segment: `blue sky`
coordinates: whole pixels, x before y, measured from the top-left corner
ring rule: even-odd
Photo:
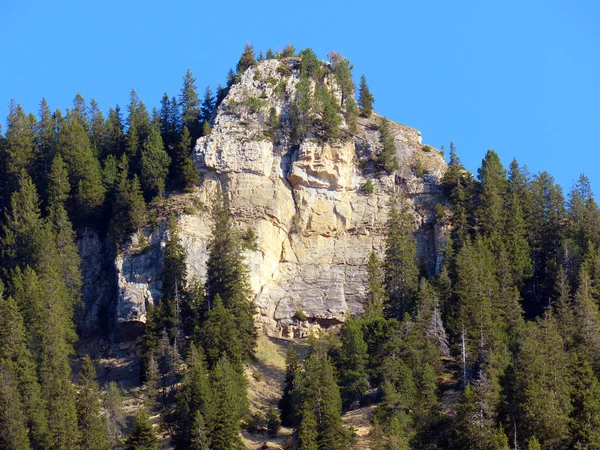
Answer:
[[[488,148],[496,150],[507,167],[514,156],[533,172],[548,170],[567,191],[582,171],[590,177],[595,192],[600,193],[600,10],[598,0],[458,1],[324,1],[282,2],[278,1],[228,2],[129,0],[80,1],[6,0],[0,1],[0,118],[4,124],[10,98],[16,99],[27,111],[36,112],[41,98],[46,96],[52,108],[67,108],[78,91],[88,100],[95,97],[104,111],[118,103],[124,107],[132,87],[150,108],[158,104],[163,92],[176,95],[187,67],[195,74],[200,90],[224,82],[227,70],[235,65],[247,41],[257,49],[281,48],[290,41],[299,49],[311,46],[323,60],[331,49],[340,52],[353,62],[356,80],[364,72],[376,100],[376,111],[396,121],[420,129],[424,142],[439,147],[453,140],[466,167],[475,172]]]

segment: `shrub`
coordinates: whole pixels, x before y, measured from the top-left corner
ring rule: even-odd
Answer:
[[[267,414],[267,426],[268,432],[270,437],[276,437],[281,427],[281,421],[279,411],[274,405],[270,405]]]
[[[301,309],[297,309],[295,313],[294,318],[299,321],[304,321],[308,320],[308,318],[305,313]]]
[[[291,72],[289,68],[285,65],[280,65],[276,70],[278,74],[282,76],[286,76],[286,77],[291,75]]]
[[[430,152],[434,149],[431,146],[427,145],[423,145],[422,147],[422,151],[426,152]]]
[[[371,194],[373,194],[374,190],[374,184],[371,179],[367,179],[367,180],[363,186],[364,192],[370,195]]]
[[[421,160],[422,159],[417,158],[415,162],[415,166],[414,167],[415,173],[418,178],[421,178],[427,173],[425,169]]]

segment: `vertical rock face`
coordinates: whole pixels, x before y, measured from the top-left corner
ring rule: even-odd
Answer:
[[[200,207],[179,216],[180,234],[188,254],[189,275],[204,279],[211,225],[208,213],[211,196],[218,184],[222,187],[235,222],[242,231],[252,227],[257,236],[257,249],[244,252],[249,264],[252,287],[256,294],[257,322],[269,335],[301,336],[307,332],[307,324],[326,326],[342,322],[349,313],[361,313],[365,293],[364,280],[366,262],[371,249],[382,254],[385,226],[390,198],[400,196],[414,210],[418,253],[432,273],[436,270],[444,232],[434,224],[433,205],[443,202],[439,181],[446,167],[443,157],[437,150],[422,145],[420,133],[414,129],[391,123],[401,169],[395,174],[377,173],[372,161],[381,149],[378,127],[379,117],[360,119],[358,133],[350,135],[342,124],[343,141],[325,143],[317,136],[310,135],[297,145],[292,144],[286,123],[299,79],[298,60],[292,58],[285,60],[266,60],[247,70],[218,108],[211,135],[198,139],[192,156],[203,177],[202,185],[188,200]],[[144,234],[150,246],[143,252],[137,251],[136,236],[116,261],[119,285],[117,319],[121,328],[145,322],[146,304],[159,299],[165,227]],[[281,126],[275,132],[268,124],[272,109],[280,120]],[[369,178],[375,191],[368,195],[362,187]],[[326,82],[335,95],[337,89],[330,75]],[[309,319],[301,324],[296,317],[300,311]]]

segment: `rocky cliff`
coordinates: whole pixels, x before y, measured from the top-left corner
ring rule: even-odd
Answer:
[[[211,134],[197,140],[192,156],[202,176],[202,183],[194,193],[171,197],[165,201],[164,210],[177,212],[181,238],[186,249],[189,275],[204,279],[211,225],[208,211],[214,190],[221,186],[235,221],[241,230],[253,229],[257,237],[256,248],[245,250],[257,307],[257,323],[268,335],[302,337],[312,326],[328,326],[342,322],[347,314],[361,312],[365,292],[364,281],[366,261],[372,248],[382,253],[389,200],[393,196],[401,196],[414,213],[419,256],[432,272],[438,269],[440,248],[443,244],[443,230],[434,224],[433,207],[443,201],[439,183],[446,166],[441,152],[422,144],[420,132],[408,127],[391,123],[401,169],[394,174],[378,173],[372,161],[380,151],[378,116],[359,120],[358,132],[350,135],[346,123],[342,124],[343,140],[328,144],[316,135],[310,135],[299,144],[292,143],[287,122],[299,79],[299,60],[290,58],[283,60],[265,60],[248,69],[232,87],[216,112]],[[141,231],[132,237],[128,245],[115,259],[116,297],[114,309],[117,339],[135,335],[146,321],[146,307],[149,302],[158,302],[161,295],[162,256],[166,238],[164,223]],[[330,89],[340,97],[332,75],[325,79]],[[363,189],[368,179],[375,189],[369,194]],[[275,116],[280,124],[275,131],[270,124]]]

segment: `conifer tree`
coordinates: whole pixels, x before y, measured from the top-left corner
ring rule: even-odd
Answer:
[[[57,151],[57,123],[55,118],[49,107],[45,98],[43,98],[40,104],[39,116],[39,120],[37,124],[36,135],[36,152],[32,176],[37,186],[43,191],[46,182],[46,178],[50,170],[50,166]]]
[[[0,364],[0,448],[8,450],[26,450],[31,449],[28,437],[25,417],[16,383],[13,377]]]
[[[233,227],[229,211],[224,202],[223,194],[219,188],[214,200],[211,215],[213,220],[212,237],[208,245],[209,257],[207,264],[206,297],[210,310],[217,294],[221,297],[224,307],[231,311],[236,322],[236,327],[239,333],[239,338],[242,348],[242,358],[246,359],[254,354],[256,343],[256,332],[253,321],[254,307],[253,295],[249,284],[247,268],[242,256],[239,234]]]
[[[383,147],[377,158],[377,162],[378,166],[389,174],[399,169],[399,165],[397,155],[397,150],[395,142],[395,138],[392,132],[390,123],[386,118],[382,118],[379,126],[380,136],[379,140]]]
[[[192,145],[191,136],[187,128],[184,125],[179,141],[177,143],[175,148],[173,164],[174,164],[173,176],[176,184],[185,191],[191,190],[193,186],[199,182],[199,173],[190,156]]]
[[[147,198],[152,198],[155,196],[162,196],[164,193],[170,160],[169,156],[164,149],[163,142],[159,131],[156,127],[152,126],[141,150],[140,173],[143,188]]]
[[[358,103],[360,107],[361,115],[362,116],[367,118],[371,116],[373,112],[373,108],[374,98],[369,89],[367,84],[365,75],[363,74],[361,78],[359,90],[359,98]]]
[[[282,397],[279,402],[279,408],[281,412],[281,421],[284,426],[294,426],[298,423],[300,406],[299,401],[299,393],[297,387],[299,373],[301,366],[298,353],[292,346],[287,347],[286,360],[285,383]]]
[[[590,363],[584,359],[580,358],[575,358],[572,377],[573,383],[572,405],[573,405],[571,428],[571,433],[573,441],[570,448],[593,448],[600,447],[600,383],[594,374]]]
[[[135,416],[130,433],[125,444],[125,450],[159,450],[159,444],[150,419],[145,411],[141,411]]]
[[[13,101],[10,102],[5,140],[3,147],[5,168],[5,178],[2,183],[3,187],[3,195],[7,200],[18,187],[18,183],[22,170],[30,170],[34,161],[35,151],[35,137],[34,132],[36,124],[35,117],[28,116],[20,105]]]
[[[564,350],[564,344],[558,332],[555,319],[548,317],[538,323],[529,322],[519,356],[517,380],[519,384],[520,400],[520,418],[518,424],[522,430],[521,438],[526,441],[534,437],[538,438],[543,448],[564,448],[569,437],[569,416],[572,410],[570,398],[571,394],[571,388],[568,378],[568,363],[567,356]]]
[[[199,338],[205,351],[209,366],[213,367],[223,356],[227,356],[232,365],[238,370],[242,371],[242,344],[240,341],[239,332],[232,312],[224,307],[220,296],[218,293],[214,298],[213,302],[201,329]]]
[[[80,445],[82,449],[97,450],[104,450],[108,449],[105,424],[100,412],[100,393],[96,379],[96,372],[90,357],[86,355],[79,377],[79,387],[77,395],[77,408],[78,424],[81,438]]]
[[[244,51],[241,56],[236,66],[236,72],[238,77],[244,73],[248,68],[256,64],[254,50],[251,44],[246,43]]]
[[[175,439],[178,448],[203,448],[208,449],[210,445],[210,437],[216,414],[214,393],[211,389],[208,373],[202,352],[192,344],[190,348],[185,375],[180,388],[176,395],[176,425]]]
[[[204,123],[210,123],[211,118],[215,109],[215,99],[212,92],[210,86],[206,86],[204,96],[201,107],[201,121]]]
[[[105,194],[100,163],[93,153],[90,144],[89,137],[79,116],[73,112],[69,112],[65,123],[60,127],[58,136],[60,153],[68,168],[72,202],[70,206],[73,216],[79,219],[87,219],[99,213],[100,208],[104,201]]]
[[[113,155],[118,159],[124,151],[125,138],[123,122],[119,106],[114,108],[110,108],[106,122],[105,128],[106,130],[106,134],[101,154],[102,158],[105,158],[109,155]]]
[[[317,439],[318,439],[317,424],[314,412],[306,404],[301,413],[301,417],[302,419],[298,428],[298,450],[319,450]]]
[[[353,67],[348,60],[341,55],[340,54],[330,53],[330,60],[331,60],[336,81],[341,92],[341,101],[340,106],[344,107],[349,99],[354,97],[355,86],[352,77],[352,71]]]
[[[337,362],[338,373],[340,374],[341,396],[346,409],[356,402],[360,402],[363,396],[369,387],[367,368],[367,345],[364,340],[362,330],[360,324],[352,318],[348,318],[344,323],[340,331],[341,346],[339,350],[339,356]]]
[[[244,447],[242,442],[240,433],[241,419],[245,415],[247,408],[245,389],[245,381],[242,374],[239,374],[229,362],[227,357],[223,357],[215,366],[211,374],[211,383],[213,391],[215,394],[215,412],[214,423],[211,435],[211,441],[212,449],[233,450],[242,450]]]
[[[125,416],[123,409],[123,395],[121,390],[115,382],[110,382],[107,386],[103,403],[105,414],[106,433],[110,450],[116,450],[121,447],[122,429]]]
[[[383,272],[381,268],[381,264],[377,255],[374,250],[372,250],[367,263],[366,274],[367,293],[364,306],[364,312],[363,317],[368,320],[380,317],[383,317],[383,306],[386,299],[385,290],[383,284]]]
[[[146,222],[146,205],[137,175],[133,175],[133,179],[129,179],[127,174],[128,170],[127,160],[124,155],[121,160],[121,167],[116,187],[115,198],[113,206],[113,215],[110,227],[115,237],[116,242],[121,242],[126,235],[142,227]]]
[[[504,202],[506,190],[506,173],[496,152],[488,150],[478,171],[478,176],[481,191],[480,198],[480,204],[477,215],[478,220],[481,225],[481,233],[485,236],[490,238],[494,253],[498,251],[504,236]]]
[[[20,396],[17,406],[22,403],[24,419],[29,433],[30,442],[34,448],[42,448],[47,446],[48,432],[45,404],[41,396],[41,392],[37,377],[35,362],[28,346],[28,338],[22,317],[13,298],[9,296],[5,301],[2,297],[2,286],[0,283],[0,366],[4,371],[4,376],[7,383],[6,388],[6,395],[10,394],[11,383],[16,383]],[[3,410],[10,414],[10,409]],[[18,417],[18,410],[15,415]]]
[[[200,136],[201,115],[200,104],[200,100],[197,91],[196,80],[189,68],[183,78],[183,83],[179,97],[179,105],[181,112],[181,118],[182,126],[187,127],[193,139],[195,139]]]
[[[311,129],[314,118],[314,103],[311,79],[306,75],[302,75],[296,86],[296,96],[290,108],[291,137],[294,142],[299,143],[307,136]]]
[[[322,450],[338,450],[346,449],[349,441],[348,431],[343,426],[341,420],[341,412],[342,404],[338,386],[335,380],[334,368],[326,354],[313,353],[306,361],[304,366],[305,370],[301,380],[301,394],[303,410],[307,408],[313,412],[315,417],[317,434],[317,449]],[[302,416],[299,427],[303,426],[304,418]]]
[[[92,99],[90,103],[90,109],[89,113],[90,117],[90,142],[92,150],[96,158],[101,158],[102,152],[104,145],[104,139],[106,134],[105,121],[101,110],[96,100]]]
[[[406,312],[411,312],[414,305],[414,297],[417,289],[418,271],[415,260],[416,256],[416,247],[413,235],[413,219],[409,212],[407,206],[392,204],[386,226],[387,230],[384,266],[384,279],[388,299],[384,309],[388,318],[394,318],[401,320]]]
[[[600,311],[596,302],[592,296],[591,282],[587,272],[583,266],[579,275],[579,285],[574,297],[574,309],[575,315],[574,332],[574,341],[575,347],[579,354],[586,359],[593,362],[593,367],[596,374],[600,373]]]
[[[322,111],[321,118],[325,139],[330,142],[338,139],[340,134],[339,128],[342,122],[342,118],[339,113],[335,98],[327,89],[325,85],[324,85],[319,88],[321,103],[321,107]]]

